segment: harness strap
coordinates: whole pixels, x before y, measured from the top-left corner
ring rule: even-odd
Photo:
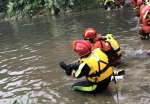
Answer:
[[[116,50],[114,51],[116,52],[120,51],[120,47]]]
[[[112,60],[114,59],[111,59],[111,57],[115,57],[114,61],[116,59],[122,56],[120,55],[122,54],[118,55],[117,52],[120,51],[120,48],[116,49],[118,50],[115,50],[112,48],[113,49],[109,51],[108,56],[110,52],[111,54],[110,55],[110,60]]]
[[[114,72],[113,71],[113,76],[115,84],[116,84],[116,80]]]
[[[99,60],[98,63],[99,71],[98,72],[96,71],[97,72],[90,75],[87,76],[89,77],[96,77],[96,76],[100,77],[100,74],[104,73],[110,66],[109,64],[103,61]],[[107,64],[105,68],[102,70],[100,70],[100,62]]]
[[[102,43],[102,40],[106,40],[106,38],[104,36],[103,38],[99,38],[101,46],[102,46],[102,49],[104,47]]]
[[[101,46],[102,46],[102,50],[103,49],[103,45],[101,40],[104,40],[101,38],[99,38]]]
[[[112,48],[111,47],[111,52],[114,57],[118,57],[118,55],[116,51]]]

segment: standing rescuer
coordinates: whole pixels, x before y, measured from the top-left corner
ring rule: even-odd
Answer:
[[[80,60],[79,61],[72,64],[67,65],[63,62],[62,61],[58,64],[60,65],[62,69],[64,69],[67,75],[69,76],[71,75],[75,77],[76,78],[80,78],[85,75],[86,79],[87,80],[75,83],[71,86],[70,90],[77,90],[95,94],[100,92],[106,89],[109,84],[111,81],[111,77],[113,74],[113,65],[112,67],[109,63],[109,60],[106,54],[103,52],[98,48],[97,48],[93,50],[92,47],[92,46],[88,41],[84,40],[75,40],[72,45],[73,50],[80,56]]]

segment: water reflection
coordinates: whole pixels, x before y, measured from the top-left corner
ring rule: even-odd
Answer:
[[[110,104],[121,103],[131,104],[147,103],[149,99],[150,93],[150,87],[149,71],[150,61],[149,56],[145,53],[149,48],[150,50],[149,41],[144,41],[139,39],[138,34],[138,25],[137,18],[135,19],[133,15],[134,11],[130,7],[126,7],[123,9],[107,11],[97,10],[69,14],[56,16],[47,17],[43,17],[35,19],[26,19],[17,21],[13,21],[1,22],[0,35],[0,68],[0,104],[6,104],[15,98],[20,97],[25,103],[29,92],[31,95],[30,103],[43,104],[106,104],[112,103]],[[82,34],[83,30],[88,27],[93,27],[97,29],[99,33],[104,34],[108,32],[112,33],[118,41],[123,51],[122,61],[115,69],[117,70],[122,68],[126,70],[125,80],[119,81],[116,85],[113,81],[107,90],[96,96],[79,92],[70,91],[69,88],[73,83],[84,79],[75,79],[71,77],[66,76],[63,70],[58,66],[58,62],[62,60],[68,63],[74,61],[78,56],[72,51],[71,46],[72,42],[76,39],[82,39]]]

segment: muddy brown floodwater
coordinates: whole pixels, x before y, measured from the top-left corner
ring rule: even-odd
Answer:
[[[150,49],[150,40],[140,40],[138,36],[138,31],[139,27],[137,22],[138,18],[135,17],[135,12],[129,4],[122,9],[107,11],[101,10],[101,9],[77,13],[68,14],[55,16],[43,17],[35,19],[27,19],[12,21],[0,22],[0,90],[0,104],[7,104],[13,99],[19,97],[25,102],[29,93],[31,93],[30,104],[150,104],[150,57],[146,55],[146,51]],[[117,85],[113,82],[109,85],[108,89],[101,93],[96,95],[96,96],[80,92],[74,91],[70,91],[69,88],[72,84],[80,80],[84,80],[84,78],[78,79],[72,78],[65,75],[64,71],[60,68],[58,64],[61,60],[67,63],[72,62],[79,57],[73,52],[71,48],[72,42],[76,39],[82,39],[83,30],[88,27],[93,27],[97,29],[99,33],[103,34],[109,32],[113,34],[117,40],[120,45],[123,52],[122,57],[121,63],[114,70],[124,69],[126,71],[125,80],[118,80]]]

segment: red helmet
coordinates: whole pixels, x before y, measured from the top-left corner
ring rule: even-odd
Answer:
[[[92,46],[88,41],[84,40],[75,40],[72,45],[72,49],[80,56],[82,57],[87,55],[91,52],[92,48]]]
[[[142,4],[143,2],[143,0],[137,0],[137,4],[138,6]]]
[[[91,40],[92,39],[96,36],[97,30],[93,28],[88,28],[84,30],[83,34],[83,38],[87,40]]]

